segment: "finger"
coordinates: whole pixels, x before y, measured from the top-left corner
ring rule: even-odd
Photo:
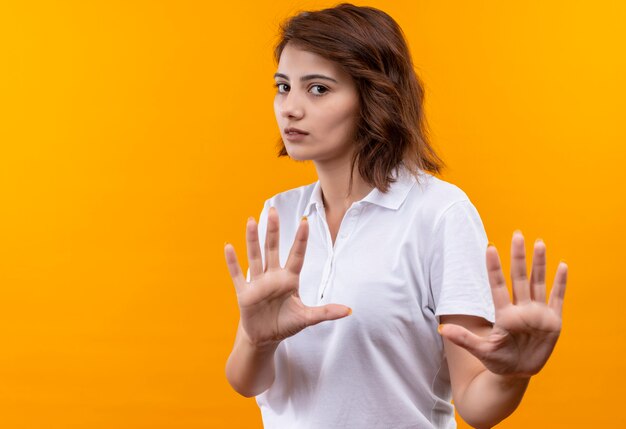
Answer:
[[[526,273],[526,262],[523,236],[520,231],[515,231],[512,238],[511,247],[511,273],[513,296],[513,303],[526,303],[530,301],[530,293],[529,282]]]
[[[482,360],[487,353],[488,347],[488,341],[484,338],[477,335],[462,326],[453,324],[443,324],[439,326],[439,333],[445,338],[468,351],[479,359]]]
[[[244,291],[246,282],[245,278],[241,270],[234,248],[230,243],[226,243],[224,251],[225,251],[225,256],[228,268],[230,274],[235,287],[238,294]]]
[[[277,211],[274,207],[270,207],[268,214],[265,248],[265,261],[266,269],[280,269],[279,252],[279,220]]]
[[[349,307],[337,304],[327,304],[327,305],[316,307],[306,307],[306,326],[311,326],[326,321],[339,319],[351,315],[352,311]]]
[[[490,285],[495,308],[497,310],[510,304],[510,299],[501,265],[499,256],[496,247],[490,244],[487,249],[487,253],[486,257],[487,261],[487,268]]]
[[[254,218],[251,216],[248,220],[246,228],[246,234],[247,250],[250,273],[250,280],[254,280],[255,278],[263,273],[263,265],[258,234],[258,226]]]
[[[551,292],[548,305],[560,316],[562,315],[562,310],[566,287],[567,279],[568,268],[567,264],[563,261],[561,261],[557,269],[553,286]]]
[[[546,295],[545,275],[546,269],[546,249],[545,244],[541,239],[537,239],[534,245],[534,249],[530,282],[531,298],[533,300],[545,303]]]
[[[303,217],[297,230],[295,239],[290,252],[285,268],[295,274],[299,274],[303,266],[308,236],[308,222],[305,216]]]

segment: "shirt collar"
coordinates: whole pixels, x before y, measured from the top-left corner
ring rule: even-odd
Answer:
[[[369,194],[360,201],[380,206],[388,209],[395,210],[399,209],[406,199],[410,191],[416,182],[416,178],[405,168],[402,167],[392,176],[396,181],[391,183],[388,192],[384,193],[375,187]],[[309,216],[314,206],[319,211],[324,207],[322,197],[321,187],[319,179],[314,185],[311,195],[304,211],[303,216]]]
[[[406,199],[410,191],[416,182],[415,177],[405,168],[399,168],[397,172],[392,176],[395,180],[395,182],[391,183],[388,191],[384,193],[375,187],[362,201],[381,206],[393,210],[399,209]]]

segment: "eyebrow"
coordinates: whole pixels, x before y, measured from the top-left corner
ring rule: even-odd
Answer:
[[[323,79],[338,83],[338,81],[330,77],[320,74],[310,74],[301,77],[300,80],[302,82],[315,79]],[[289,80],[288,76],[284,74],[280,73],[275,73],[274,78],[280,77],[281,78],[285,78],[283,79]]]

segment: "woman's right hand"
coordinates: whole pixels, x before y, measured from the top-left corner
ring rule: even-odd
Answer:
[[[257,347],[275,346],[284,339],[294,335],[306,327],[325,321],[339,319],[351,314],[351,309],[343,305],[332,304],[316,307],[305,306],[299,296],[299,276],[303,265],[308,235],[308,223],[305,217],[301,220],[289,255],[284,268],[279,265],[279,220],[277,210],[272,206],[268,212],[267,230],[265,245],[265,267],[263,265],[258,235],[258,227],[253,217],[248,220],[246,234],[250,279],[247,283],[239,264],[233,245],[226,244],[225,249],[226,262],[236,290],[240,312],[240,324],[251,343]]]

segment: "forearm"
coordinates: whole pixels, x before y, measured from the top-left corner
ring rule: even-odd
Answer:
[[[239,328],[233,349],[227,361],[226,368],[226,376],[233,389],[242,395],[248,397],[256,396],[269,388],[272,384],[275,378],[274,355],[277,345],[261,347],[257,347],[250,342],[243,330]]]
[[[508,377],[499,375],[485,369],[472,380],[459,398],[455,398],[455,406],[460,416],[473,427],[479,429],[490,428],[497,424],[511,414],[519,405],[529,383],[530,377]]]

